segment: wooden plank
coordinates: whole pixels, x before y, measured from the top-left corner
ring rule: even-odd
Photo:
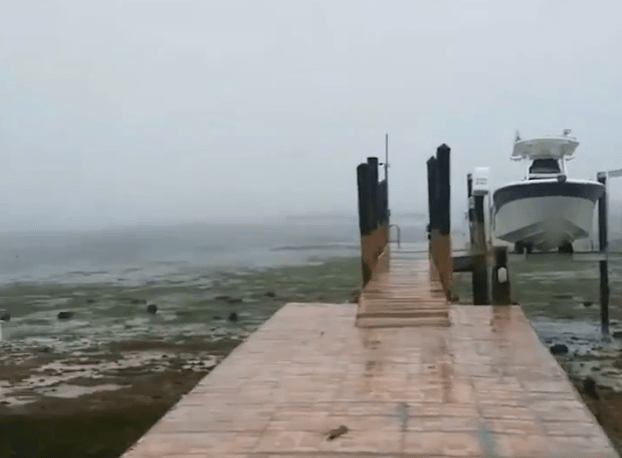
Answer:
[[[417,255],[393,264],[388,257],[381,259],[360,304],[288,304],[263,325],[191,391],[125,454],[124,458],[188,457],[211,456],[231,458],[303,457],[307,458],[402,457],[529,457],[618,458],[616,451],[552,355],[541,343],[519,306],[459,306],[439,299],[437,274],[425,255]],[[344,433],[330,440],[331,430]]]
[[[431,261],[426,253],[405,253],[401,250],[390,249],[379,258],[376,268],[359,299],[359,305],[356,323],[359,327],[371,328],[375,327],[442,326],[447,326],[449,322],[449,305],[437,272],[430,269]]]
[[[303,457],[307,458],[402,457],[531,457],[618,458],[613,447],[551,354],[544,348],[519,307],[451,306],[449,326],[430,325],[411,327],[396,326],[358,329],[353,326],[357,310],[355,305],[287,304],[207,376],[125,454],[125,458],[217,457],[232,458]],[[348,431],[330,441],[329,432],[343,425]]]

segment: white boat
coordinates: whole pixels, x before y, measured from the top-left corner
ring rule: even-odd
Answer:
[[[562,136],[551,136],[522,140],[517,132],[511,159],[529,162],[525,177],[522,181],[509,183],[497,189],[493,194],[493,234],[497,238],[515,245],[516,251],[520,252],[533,250],[546,251],[557,249],[562,252],[572,252],[572,241],[588,237],[593,225],[595,204],[605,191],[605,186],[598,181],[567,179],[566,162],[572,159],[579,143],[574,137],[569,136],[571,130],[565,130]]]

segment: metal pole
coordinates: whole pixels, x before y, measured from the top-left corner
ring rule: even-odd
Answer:
[[[610,295],[608,277],[608,262],[606,257],[599,262],[600,278],[601,321],[602,334],[608,334],[609,330],[609,297]],[[598,201],[599,231],[599,250],[606,255],[608,244],[607,198],[608,198],[606,190],[607,182],[607,172],[602,172],[597,174],[597,180],[605,186],[605,192]]]
[[[390,218],[389,199],[389,195],[388,191],[389,187],[388,176],[389,161],[388,142],[389,142],[388,137],[388,133],[385,134],[385,170],[386,192],[386,197],[385,195],[387,207],[386,211],[387,217],[387,224],[390,225]]]

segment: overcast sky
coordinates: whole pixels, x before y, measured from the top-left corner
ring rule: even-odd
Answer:
[[[556,133],[570,127],[581,142],[576,159],[569,164],[571,175],[588,178],[601,169],[622,167],[622,4],[619,0],[423,1],[335,1],[77,0],[5,1],[0,16],[0,224],[4,229],[31,226],[103,226],[144,222],[204,220],[306,212],[356,212],[356,165],[370,155],[384,155],[384,132],[390,133],[391,203],[394,212],[426,209],[425,161],[443,141],[452,146],[453,205],[460,207],[466,196],[464,175],[478,164],[492,167],[495,183],[522,177],[523,167],[509,160],[515,128],[525,136]]]

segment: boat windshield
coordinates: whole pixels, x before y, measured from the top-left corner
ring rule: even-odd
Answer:
[[[529,174],[543,174],[562,173],[557,159],[549,158],[543,159],[535,159],[529,169]]]

